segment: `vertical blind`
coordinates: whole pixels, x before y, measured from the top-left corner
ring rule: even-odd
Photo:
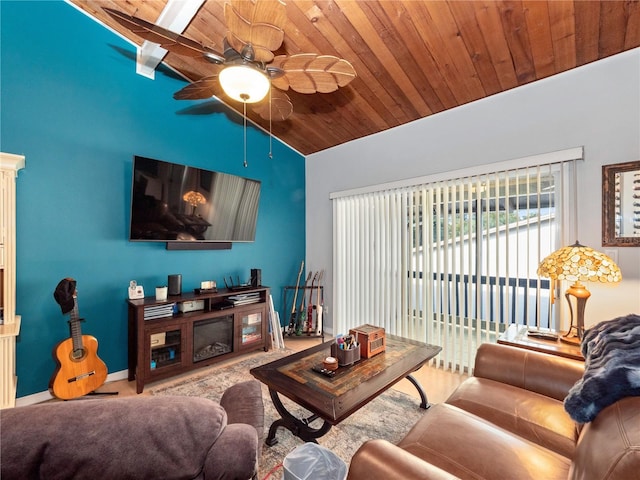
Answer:
[[[383,327],[388,333],[443,346],[438,361],[450,369],[467,369],[473,365],[476,347],[482,342],[494,342],[510,323],[542,327],[558,327],[556,315],[549,301],[549,283],[536,275],[537,266],[544,257],[564,244],[575,241],[575,158],[557,162],[512,168],[491,172],[345,195],[332,195],[333,210],[334,288],[334,333],[343,333],[355,326],[366,323]]]

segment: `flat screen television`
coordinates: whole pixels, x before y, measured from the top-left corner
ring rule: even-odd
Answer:
[[[130,228],[130,241],[167,242],[167,246],[178,243],[253,242],[255,238],[261,182],[247,178],[138,156],[134,156],[133,163]]]

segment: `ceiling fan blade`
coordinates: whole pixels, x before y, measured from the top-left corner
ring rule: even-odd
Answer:
[[[145,40],[158,44],[170,52],[189,57],[204,57],[208,60],[217,63],[221,63],[225,60],[222,55],[214,50],[186,37],[154,24],[141,19],[110,8],[103,8],[113,19],[132,32]]]
[[[252,105],[252,110],[258,114],[262,118],[266,120],[281,121],[286,120],[293,112],[293,105],[289,97],[284,92],[273,89],[271,91],[271,109],[269,103],[269,97],[268,95],[264,101]]]
[[[210,98],[220,92],[221,88],[218,79],[218,75],[205,77],[188,85],[177,92],[173,95],[174,99],[181,100],[197,100]]]
[[[229,29],[226,38],[232,48],[240,52],[249,44],[254,50],[254,58],[250,60],[266,63],[272,62],[274,56],[272,52],[280,48],[284,39],[284,32],[283,28],[287,20],[285,4],[281,1],[265,0],[233,0],[225,4],[225,20]]]
[[[320,93],[330,93],[350,83],[356,76],[356,72],[349,61],[330,55],[320,55],[307,53],[288,56],[277,56],[271,65],[281,68],[285,73],[281,77],[272,79],[272,85],[283,90],[291,89],[299,93],[307,94]]]

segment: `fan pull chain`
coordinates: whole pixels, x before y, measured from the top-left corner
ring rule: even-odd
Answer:
[[[272,145],[272,141],[273,137],[272,132],[272,87],[270,87],[269,90],[269,152],[268,157],[273,160]]]
[[[243,117],[244,143],[244,160],[243,165],[245,168],[248,166],[247,159],[247,131],[246,102],[243,102],[243,107],[244,113]]]

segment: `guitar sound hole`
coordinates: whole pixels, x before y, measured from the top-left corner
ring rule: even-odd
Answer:
[[[73,361],[79,361],[85,358],[86,356],[86,352],[84,348],[82,349],[73,350],[70,355],[70,359]]]

